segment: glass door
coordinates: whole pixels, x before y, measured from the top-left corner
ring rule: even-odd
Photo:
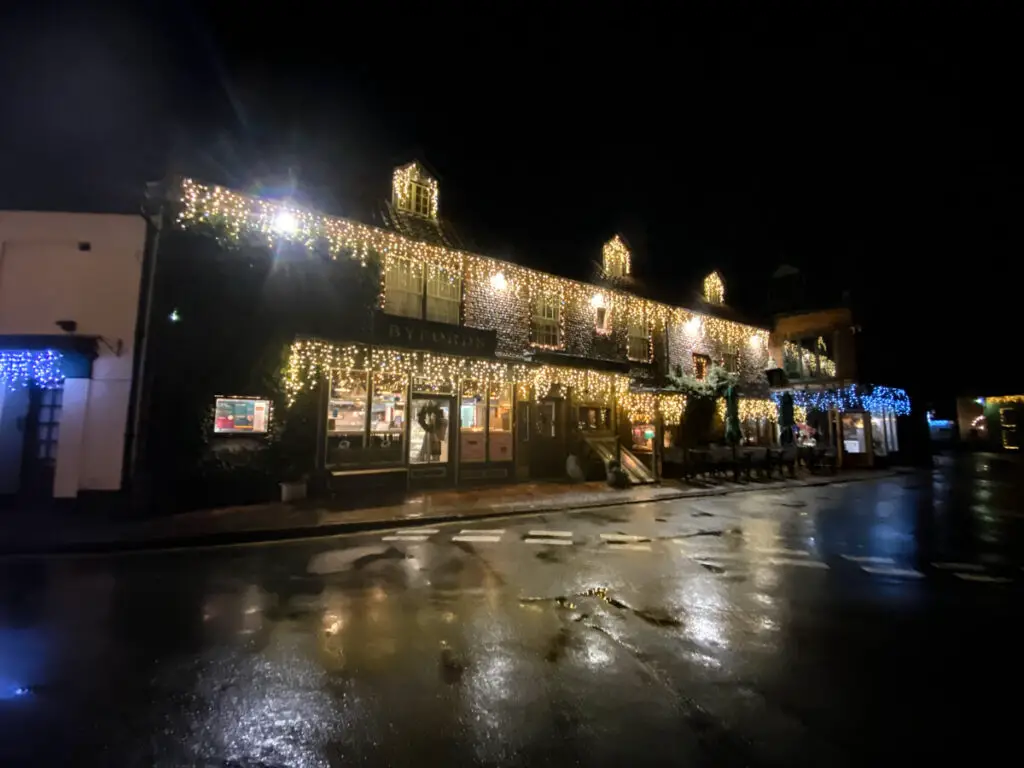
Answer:
[[[445,397],[414,395],[411,400],[409,452],[408,456],[410,465],[445,465],[449,462],[450,452],[451,398]]]

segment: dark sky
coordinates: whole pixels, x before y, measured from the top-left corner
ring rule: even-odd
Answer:
[[[929,393],[1024,388],[1006,364],[1021,301],[1022,121],[1018,114],[1020,15],[1015,3],[701,3],[606,6],[595,4],[478,4],[489,12],[447,12],[444,5],[328,4],[311,11],[303,3],[172,2],[124,6],[46,2],[8,11],[0,29],[0,207],[134,210],[144,181],[173,170],[244,188],[292,179],[309,202],[330,213],[355,213],[367,199],[387,195],[391,167],[418,156],[440,177],[442,211],[484,252],[565,274],[582,274],[604,240],[620,230],[634,247],[640,275],[685,297],[712,267],[724,272],[730,302],[754,314],[766,311],[768,277],[781,262],[804,270],[815,302],[828,305],[848,290],[862,328],[864,377]]]

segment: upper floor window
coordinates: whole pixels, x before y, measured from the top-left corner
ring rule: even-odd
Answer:
[[[737,373],[739,370],[739,357],[738,353],[734,351],[723,353],[723,368],[730,373]]]
[[[389,314],[435,321],[456,325],[460,324],[461,278],[441,269],[433,270],[424,279],[424,268],[421,262],[391,257],[387,262],[385,274],[385,298],[384,311]]]
[[[547,347],[559,347],[561,342],[560,323],[560,299],[556,296],[542,296],[535,297],[533,304],[532,332],[534,344]]]
[[[630,319],[628,327],[628,344],[627,355],[629,359],[637,361],[647,362],[650,360],[649,337],[647,325],[642,319]]]
[[[631,259],[630,251],[618,235],[617,235],[604,245],[602,255],[602,265],[605,276],[611,278],[620,278],[630,275]]]
[[[460,324],[461,278],[439,269],[428,275],[426,297],[426,319],[434,321],[456,325]]]
[[[423,263],[406,259],[390,258],[386,262],[385,279],[385,298],[384,311],[389,314],[415,318],[423,318],[423,294],[424,288]]]
[[[431,193],[427,185],[416,182],[411,183],[412,193],[413,212],[419,215],[426,216],[431,216]]]
[[[707,376],[710,366],[710,358],[706,355],[695,353],[693,353],[694,375],[695,379],[702,382]]]

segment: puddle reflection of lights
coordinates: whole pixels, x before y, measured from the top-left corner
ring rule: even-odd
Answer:
[[[333,636],[339,633],[343,627],[343,621],[341,617],[333,613],[329,613],[324,615],[323,622],[324,630],[325,634]]]

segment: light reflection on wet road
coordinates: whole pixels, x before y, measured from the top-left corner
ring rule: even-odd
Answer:
[[[423,541],[384,540],[384,534],[182,553],[0,562],[0,764],[149,766],[534,765],[714,764],[719,765],[833,765],[941,757],[958,744],[970,744],[975,760],[1012,735],[999,724],[1013,710],[1000,703],[1020,682],[1019,642],[1013,628],[1022,595],[1019,492],[1013,472],[981,471],[980,465],[894,479],[516,518],[474,526],[440,526]],[[487,541],[452,541],[488,528]]]

